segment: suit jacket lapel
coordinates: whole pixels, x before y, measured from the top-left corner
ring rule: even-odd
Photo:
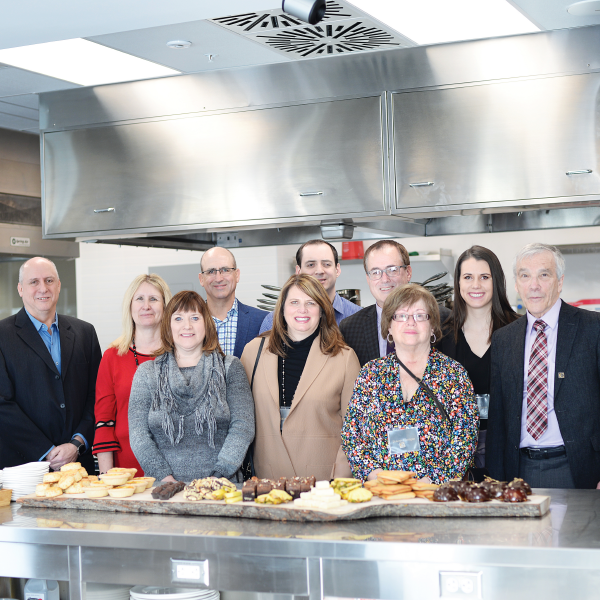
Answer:
[[[259,362],[259,368],[262,368],[265,374],[265,377],[270,395],[278,413],[279,413],[279,393],[278,370],[278,356],[264,349]],[[264,345],[268,345],[266,341]]]
[[[72,356],[75,339],[75,336],[68,323],[67,323],[59,316],[59,330],[61,346],[61,375],[64,381]]]
[[[58,375],[58,370],[52,359],[51,355],[46,346],[39,333],[35,328],[24,308],[17,314],[15,323],[19,329],[18,332],[19,337],[40,356],[40,357],[53,372]]]
[[[325,365],[330,356],[321,353],[320,346],[321,339],[319,335],[313,342],[304,368],[297,387],[290,412],[290,415],[296,408]]]
[[[372,307],[366,307],[365,311],[372,309],[369,314],[365,315],[368,321],[364,330],[365,334],[365,344],[368,356],[372,356],[376,358],[380,358],[379,337],[377,322],[377,316],[376,305],[372,305]]]
[[[514,336],[509,358],[510,366],[505,371],[511,373],[512,379],[512,388],[514,392],[511,396],[514,408],[521,415],[523,398],[524,374],[524,359],[525,343],[527,328],[527,317],[526,315],[517,321],[516,327],[518,328],[517,335]]]
[[[558,374],[566,372],[573,345],[576,335],[579,318],[577,311],[572,310],[569,304],[562,302],[559,316],[557,338],[554,387],[554,402],[556,406],[556,401],[563,379],[558,377]]]
[[[238,301],[238,315],[236,337],[234,348],[234,355],[241,356],[243,351],[248,332],[249,325],[249,321],[246,317],[247,313],[249,312],[247,306]]]

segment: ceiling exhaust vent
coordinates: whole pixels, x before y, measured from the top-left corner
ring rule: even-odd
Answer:
[[[254,41],[290,58],[298,59],[330,56],[374,50],[409,47],[414,46],[414,42],[392,30],[363,12],[350,5],[328,0],[324,18],[317,26],[311,26],[277,9],[261,12],[252,12],[213,19],[213,23]]]
[[[398,48],[403,45],[395,40],[393,35],[363,20],[346,21],[339,22],[283,31],[269,35],[258,35],[254,38],[263,39],[269,46],[281,52],[297,54],[302,57],[339,54],[385,48]]]

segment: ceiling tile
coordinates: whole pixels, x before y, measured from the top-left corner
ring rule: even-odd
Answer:
[[[76,88],[81,86],[72,83],[16,68],[12,67],[5,67],[0,70],[0,97],[12,96],[17,95]]]
[[[286,58],[271,50],[252,41],[228,31],[208,21],[197,21],[88,38],[92,41],[187,73],[268,63],[285,62]],[[166,43],[173,40],[181,40],[193,42],[191,46],[185,49],[174,49],[167,47]],[[206,54],[210,54],[215,57],[210,61]]]
[[[507,0],[537,25],[549,30],[577,27],[600,24],[600,13],[595,17],[577,17],[568,13],[567,9],[570,5],[574,4],[576,0]]]
[[[3,2],[0,24],[0,48],[8,48],[26,45],[82,37],[87,37],[190,21],[213,18],[248,10],[262,10],[274,8],[280,5],[280,0],[170,0],[166,3],[162,0],[107,0],[98,1],[64,0],[57,1],[39,0],[19,0],[11,2]]]

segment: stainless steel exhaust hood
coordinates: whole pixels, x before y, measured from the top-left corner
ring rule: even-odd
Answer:
[[[596,224],[600,199],[600,139],[596,124],[600,117],[600,26],[467,42],[367,53],[47,93],[40,96],[44,237],[204,249],[216,244],[241,246],[290,243],[321,235],[334,239],[366,239],[449,233],[461,228],[489,231],[510,227],[544,227],[551,219],[576,226]]]

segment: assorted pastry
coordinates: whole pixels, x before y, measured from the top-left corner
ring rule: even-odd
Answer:
[[[45,474],[41,483],[36,486],[36,496],[50,498],[60,496],[64,494],[79,494],[83,493],[85,488],[98,479],[96,476],[88,474],[85,468],[78,462],[64,464],[60,471],[50,472]]]
[[[160,485],[156,487],[152,490],[151,494],[154,499],[167,500],[171,498],[185,488],[185,483],[180,481],[174,482],[168,482]]]
[[[278,504],[282,502],[268,502],[263,499],[259,500],[260,497],[269,495],[272,490],[283,491],[289,496],[289,500],[282,500],[288,502],[300,498],[301,493],[308,492],[315,486],[316,479],[313,475],[308,477],[299,477],[287,478],[283,477],[277,480],[267,479],[260,479],[253,477],[243,483],[242,490],[242,498],[244,502],[273,503]],[[281,495],[274,495],[283,498]]]
[[[456,480],[449,481],[439,486],[433,493],[432,500],[438,502],[449,502],[461,500],[466,502],[475,503],[480,503],[495,500],[514,503],[527,501],[527,496],[532,494],[531,487],[522,479],[515,478],[511,483],[501,482],[487,477],[481,484]]]
[[[419,481],[417,474],[409,471],[383,471],[377,474],[377,479],[365,482],[364,487],[368,489],[372,494],[387,500],[392,500],[409,499],[417,497],[431,499],[438,485]]]
[[[332,481],[316,481],[315,476],[272,479],[261,479],[254,477],[244,482],[240,491],[227,478],[207,477],[194,480],[186,486],[183,482],[167,482],[153,488],[151,494],[154,499],[166,500],[183,491],[183,499],[188,501],[215,500],[227,503],[250,502],[275,505],[291,502],[298,508],[325,509],[337,508],[346,504],[368,502],[374,495],[386,500],[399,500],[415,498],[425,498],[435,502],[457,502],[481,503],[495,500],[512,503],[525,502],[532,493],[531,487],[522,479],[517,478],[507,483],[488,478],[479,484],[457,480],[451,480],[439,485],[419,481],[417,474],[409,471],[381,471],[375,480],[363,482],[354,478],[337,478]],[[84,494],[91,498],[111,497],[120,498],[128,497],[151,488],[155,480],[151,477],[135,477],[137,469],[114,468],[99,477],[87,473],[80,463],[68,463],[57,472],[47,473],[36,489],[36,496],[50,498],[68,494]]]
[[[196,479],[184,487],[183,491],[185,500],[193,501],[206,500],[228,500],[226,499],[238,496],[226,496],[237,492],[236,485],[227,479],[214,477],[205,477],[207,478]],[[239,492],[240,502],[242,494]]]

